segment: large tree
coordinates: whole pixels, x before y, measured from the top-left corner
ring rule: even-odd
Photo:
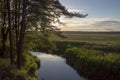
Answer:
[[[2,44],[0,56],[4,57],[4,56],[6,49],[6,43],[8,32],[8,30],[6,22],[7,22],[6,17],[7,16],[6,11],[7,7],[6,9],[6,1],[4,0],[5,1],[1,0],[0,3],[0,22],[1,36],[1,43],[2,41],[1,45]]]
[[[70,18],[74,16],[79,17],[84,17],[88,15],[84,15],[77,13],[72,13],[68,12],[64,6],[57,0],[0,0],[0,5],[1,3],[0,9],[1,7],[0,14],[0,18],[1,24],[0,22],[1,27],[2,43],[2,51],[1,56],[3,56],[5,52],[5,44],[8,37],[7,35],[9,34],[9,38],[10,52],[10,60],[12,64],[13,62],[13,47],[15,52],[16,50],[17,58],[17,66],[20,70],[22,65],[22,61],[21,63],[22,56],[24,43],[24,39],[26,34],[28,31],[32,31],[36,30],[42,32],[42,33],[55,32],[59,30],[54,26],[50,23],[53,22],[59,22],[59,18],[62,14],[63,15],[70,17]],[[13,45],[13,42],[15,42],[15,45]]]

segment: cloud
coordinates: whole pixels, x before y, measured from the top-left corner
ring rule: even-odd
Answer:
[[[82,13],[86,13],[86,11],[81,9],[82,10],[78,9],[68,9],[69,12],[75,12]]]
[[[65,30],[74,31],[120,31],[120,19],[116,19],[104,18],[93,18],[95,19],[91,18],[86,18],[82,19],[76,18],[71,19],[67,18],[65,19],[64,17],[63,22],[67,25],[61,25],[61,29],[67,31]],[[62,22],[62,19],[61,20]]]
[[[109,20],[107,21],[101,21],[97,23],[93,24],[99,26],[106,26],[104,25],[108,26],[115,25],[120,25],[120,22],[118,21],[116,21],[112,20],[114,21]]]

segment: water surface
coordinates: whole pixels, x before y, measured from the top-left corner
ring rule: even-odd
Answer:
[[[66,64],[66,60],[63,58],[59,56],[55,55],[48,54],[37,52],[32,52],[39,57],[41,61],[41,66],[38,72],[38,80],[86,80],[84,78],[79,76],[78,74],[73,68]]]

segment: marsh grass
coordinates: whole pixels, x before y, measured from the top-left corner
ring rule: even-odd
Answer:
[[[119,80],[120,78],[120,49],[120,45],[115,43],[115,41],[111,43],[107,44],[108,43],[103,44],[94,42],[87,42],[71,41],[67,40],[67,41],[62,40],[54,42],[56,43],[56,45],[57,51],[54,53],[61,55],[63,55],[64,58],[65,56],[68,64],[69,64],[79,72],[79,74],[84,76],[91,80]]]
[[[52,35],[50,39],[52,40],[61,41],[70,41],[81,42],[94,43],[105,44],[109,44],[113,45],[114,44],[120,44],[120,32],[81,32],[77,31],[79,32],[73,31],[66,31],[61,33],[65,36],[67,37],[65,38],[61,38],[57,36],[53,35]]]
[[[106,53],[102,51],[98,50],[89,49],[83,48],[74,47],[72,48],[68,48],[65,53],[65,55],[67,59],[68,62],[72,63],[73,67],[74,65],[76,69],[83,74],[89,76],[87,77],[92,78],[92,80],[114,80],[112,79],[116,80],[120,79],[120,54],[110,53]]]

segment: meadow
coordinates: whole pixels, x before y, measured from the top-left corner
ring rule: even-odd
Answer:
[[[120,42],[120,32],[86,32],[72,31],[63,31],[62,34],[63,35],[67,38],[61,38],[56,36],[52,36],[53,41],[54,40],[61,41],[71,41],[84,42],[93,43],[108,44],[119,44]]]
[[[120,33],[118,32],[83,32],[63,32],[63,35],[67,38],[60,38],[56,36],[55,36],[50,39],[55,40],[56,48],[57,49],[55,53],[54,51],[55,54],[61,55],[66,58],[68,64],[69,64],[78,71],[80,75],[82,75],[86,77],[90,80],[119,80],[120,78],[120,43]]]

